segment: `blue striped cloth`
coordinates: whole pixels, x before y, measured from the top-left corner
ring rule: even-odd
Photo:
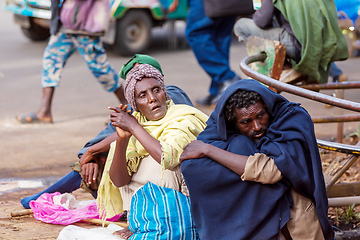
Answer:
[[[192,217],[190,203],[190,198],[175,190],[159,186],[149,182],[137,191],[132,198],[130,212],[128,217],[129,223],[129,229],[134,233],[130,239],[133,240],[145,239],[178,240],[188,240],[199,239],[195,224]]]

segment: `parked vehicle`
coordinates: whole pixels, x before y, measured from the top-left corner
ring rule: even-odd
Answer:
[[[335,4],[337,8],[337,11],[342,11],[346,14],[348,18],[352,20],[355,25],[355,22],[358,18],[359,14],[360,0],[335,0]]]
[[[186,19],[188,5],[186,0],[110,0],[111,12],[110,16],[111,20],[109,29],[103,39],[104,42],[112,46],[115,51],[126,56],[145,51],[149,46],[151,38],[151,28],[158,26],[162,26],[166,21],[182,20]],[[19,24],[24,35],[33,41],[45,41],[49,36],[49,20],[51,15],[50,10],[50,0],[5,0],[5,9],[14,13],[14,17],[15,23]]]

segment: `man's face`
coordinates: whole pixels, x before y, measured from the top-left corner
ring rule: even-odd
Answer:
[[[250,105],[248,108],[234,109],[236,118],[236,126],[240,133],[247,136],[255,142],[257,142],[265,135],[269,125],[269,116],[262,102],[259,101],[253,105]]]
[[[155,121],[160,119],[164,117],[167,111],[166,104],[166,100],[164,92],[161,88],[159,84],[156,79],[152,78],[143,78],[142,80],[137,82],[135,86],[135,101],[137,109],[149,120]]]

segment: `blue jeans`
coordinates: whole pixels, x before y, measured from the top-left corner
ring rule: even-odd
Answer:
[[[189,13],[187,18],[186,37],[187,41],[191,47],[200,65],[212,79],[211,85],[209,90],[211,95],[215,96],[219,93],[219,88],[224,81],[234,78],[236,74],[230,70],[229,61],[229,55],[232,36],[232,28],[235,22],[235,17],[227,17],[210,19],[206,16],[204,11],[203,0],[189,0]]]
[[[329,74],[331,78],[332,76],[333,82],[338,82],[338,80],[339,76],[343,73],[341,69],[338,68],[334,62],[332,62],[330,67],[330,71]]]

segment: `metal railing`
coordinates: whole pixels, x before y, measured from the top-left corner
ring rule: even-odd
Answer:
[[[247,76],[251,77],[272,88],[289,93],[312,100],[320,102],[325,104],[329,104],[337,107],[353,111],[360,112],[360,103],[358,103],[330,96],[317,92],[293,85],[287,84],[271,78],[266,76],[251,69],[248,64],[260,61],[265,61],[266,57],[267,57],[265,53],[260,53],[260,54],[249,56],[243,59],[240,63],[240,68]],[[348,83],[344,85],[344,83],[338,83],[337,86],[347,86],[347,89],[350,85]],[[331,89],[329,88],[320,88],[320,84],[316,86],[316,90],[323,89]],[[360,83],[356,83],[356,86],[360,86]],[[314,89],[315,85],[312,85]]]

